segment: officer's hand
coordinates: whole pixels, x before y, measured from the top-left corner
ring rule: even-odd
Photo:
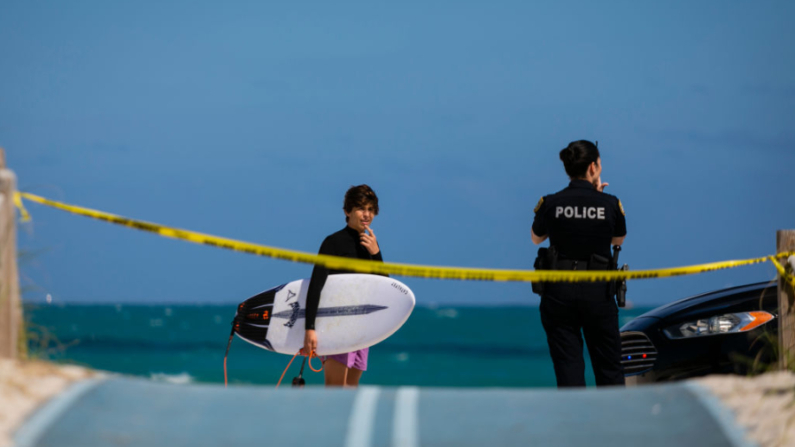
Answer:
[[[303,349],[305,354],[308,355],[313,352],[317,351],[318,339],[315,330],[305,330],[304,348]]]
[[[376,236],[373,231],[369,226],[365,226],[365,232],[361,233],[361,243],[368,251],[371,255],[375,255],[379,253],[380,249],[377,243]],[[366,232],[370,232],[369,236]]]
[[[600,192],[603,192],[605,188],[610,184],[606,182],[602,183],[601,178],[602,177],[598,177],[594,183],[594,188]]]

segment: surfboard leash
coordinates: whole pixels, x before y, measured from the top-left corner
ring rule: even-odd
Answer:
[[[322,361],[319,369],[315,369],[312,364],[312,358],[317,358],[318,356],[314,350],[310,355],[305,354],[302,347],[291,359],[281,376],[276,386],[277,389],[282,381],[287,371],[295,358],[299,355],[305,356],[304,362],[308,363],[310,369],[314,372],[323,372],[323,365]],[[232,321],[232,327],[225,352],[223,364],[224,372],[224,385],[226,389],[228,386],[228,372],[227,363],[228,355],[235,332],[239,330],[240,324],[236,319]],[[298,378],[302,379],[304,364],[302,364],[300,373]]]
[[[286,373],[294,359],[299,355],[303,356],[308,357],[308,364],[310,369],[314,372],[318,372],[318,373],[323,371],[323,365],[321,361],[321,366],[319,369],[315,369],[312,365],[312,358],[318,358],[318,357],[315,351],[308,355],[304,353],[303,347],[291,358],[291,359],[288,363],[279,380],[276,385],[277,390],[278,389]],[[303,370],[303,366],[302,364],[301,373],[299,373],[299,378],[302,374]]]
[[[228,384],[227,367],[227,360],[230,347],[234,336],[235,330],[239,327],[239,323],[233,321],[232,328],[226,349],[224,360],[224,383],[226,388]]]
[[[286,373],[294,359],[302,352],[300,351],[294,355],[288,363],[279,380],[276,385],[276,389],[278,389]]]
[[[292,383],[292,387],[304,387],[305,385],[305,381],[303,377],[304,368],[306,364],[306,357],[303,357],[301,368],[300,368],[298,376],[293,378]]]

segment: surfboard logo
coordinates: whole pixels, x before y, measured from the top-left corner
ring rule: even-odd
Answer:
[[[408,291],[403,287],[397,283],[395,282],[394,282],[390,285],[394,288],[395,288],[405,295],[408,295]]]
[[[291,290],[288,289],[288,294],[286,299],[285,302],[289,301],[292,298],[296,296],[296,293],[295,293]]]
[[[298,317],[299,312],[305,315],[305,311],[302,312],[302,310],[299,303],[295,302],[290,304],[292,311],[283,311],[273,315],[274,318],[287,318],[290,320],[283,325],[291,329],[293,327]]]
[[[359,305],[357,306],[344,306],[320,308],[318,309],[316,317],[329,317],[344,316],[365,315],[389,308],[387,306],[371,305]],[[271,318],[287,319],[288,321],[283,325],[291,329],[299,318],[305,318],[305,309],[301,308],[299,302],[290,303],[291,310],[287,310],[272,314]]]
[[[264,310],[260,312],[253,312],[249,313],[246,315],[246,319],[251,320],[257,320],[261,319],[264,320],[268,320],[270,317],[270,311],[268,310]]]

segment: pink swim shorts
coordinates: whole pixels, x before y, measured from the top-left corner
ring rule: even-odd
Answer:
[[[348,368],[355,368],[363,371],[367,371],[367,363],[369,348],[364,348],[364,349],[342,354],[326,356],[326,359],[333,359],[344,365]]]

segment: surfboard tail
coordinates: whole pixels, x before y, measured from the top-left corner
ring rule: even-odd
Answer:
[[[273,303],[276,293],[281,288],[279,287],[261,293],[242,302],[238,307],[233,322],[233,332],[245,340],[269,350],[274,350],[269,341],[266,339],[272,316]]]
[[[269,325],[272,314],[273,301],[276,293],[282,287],[278,287],[259,294],[239,304],[234,318],[232,322],[232,328],[224,357],[224,383],[226,387],[228,382],[227,375],[227,359],[232,340],[235,334],[247,341],[274,352],[274,350],[271,344],[266,338]]]

